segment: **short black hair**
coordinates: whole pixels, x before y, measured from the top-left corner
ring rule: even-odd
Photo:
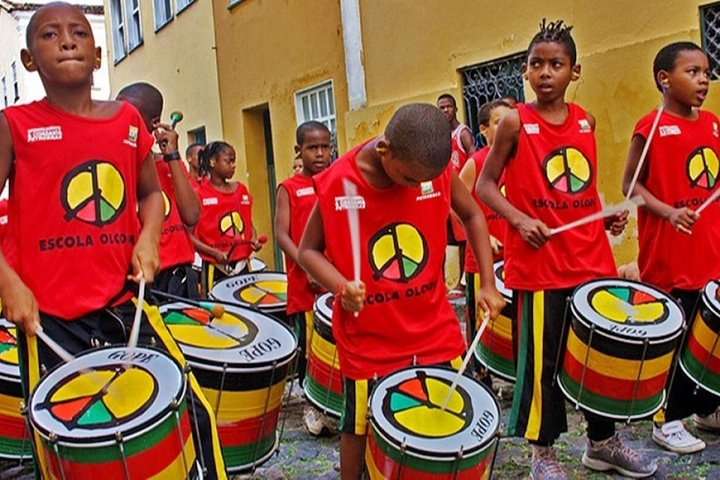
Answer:
[[[188,145],[185,151],[185,154],[186,158],[188,157],[193,148],[198,147],[200,147],[201,150],[204,146],[204,144],[197,142],[195,142]],[[199,157],[199,152],[198,154],[198,159]]]
[[[32,39],[35,33],[38,14],[43,10],[54,7],[68,7],[79,11],[87,23],[88,28],[91,26],[84,13],[80,7],[63,1],[54,1],[45,4],[36,9],[31,17],[26,28],[26,45],[29,50],[32,46]],[[92,35],[92,28],[90,28],[90,32]]]
[[[704,53],[703,49],[695,43],[686,41],[682,41],[680,42],[675,42],[662,47],[657,53],[653,62],[653,76],[656,86],[661,93],[663,91],[662,86],[658,81],[658,73],[662,70],[670,72],[674,69],[676,60],[680,52],[685,51],[700,51]]]
[[[145,82],[136,82],[122,88],[117,94],[116,99],[126,101],[134,106],[139,111],[143,118],[149,131],[153,131],[152,119],[158,118],[162,113],[164,102],[162,94],[157,88],[150,84]]]
[[[328,127],[324,124],[317,121],[311,120],[302,123],[297,127],[296,132],[296,141],[298,146],[303,145],[305,139],[305,135],[309,132],[318,130],[323,131],[327,133],[332,137],[332,135]]]
[[[544,17],[539,26],[540,30],[532,39],[528,47],[528,58],[534,46],[540,43],[544,43],[549,42],[562,44],[571,60],[571,66],[576,65],[577,55],[576,46],[574,40],[571,35],[572,26],[565,24],[563,20],[558,20],[548,23]]]
[[[456,100],[452,94],[448,93],[444,93],[437,97],[436,103],[440,103],[438,102],[443,99],[448,99],[452,102],[453,106],[457,108],[457,105]]]
[[[509,108],[513,108],[507,102],[501,99],[497,99],[484,103],[478,110],[478,124],[484,126],[488,126],[492,112],[496,108],[503,106]]]
[[[385,130],[385,136],[390,144],[390,148],[394,157],[403,161],[417,161],[422,165],[431,169],[441,169],[446,167],[451,155],[451,128],[449,122],[438,108],[429,104],[414,103],[403,106],[394,114]]]
[[[223,141],[213,141],[206,145],[198,154],[199,162],[198,168],[201,176],[207,176],[210,172],[210,161],[213,157],[217,157],[223,149],[230,149],[234,150],[231,145]]]

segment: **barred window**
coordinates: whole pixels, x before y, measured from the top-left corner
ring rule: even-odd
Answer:
[[[475,137],[476,145],[481,146],[485,145],[484,139],[480,136],[477,114],[480,107],[487,102],[510,95],[514,96],[519,102],[524,101],[523,81],[521,71],[521,66],[527,55],[526,51],[510,56],[471,66],[461,69],[463,88],[463,99],[467,116],[468,124]]]
[[[720,79],[720,2],[716,2],[708,5],[701,6],[700,10],[702,41],[702,46],[708,56],[711,69],[711,79],[714,80]]]

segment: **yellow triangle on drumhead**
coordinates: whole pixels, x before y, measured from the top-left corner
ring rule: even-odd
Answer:
[[[135,413],[147,403],[152,397],[156,387],[154,379],[147,371],[136,368],[130,368],[118,376],[109,386],[103,400],[107,408],[117,419],[121,419]]]

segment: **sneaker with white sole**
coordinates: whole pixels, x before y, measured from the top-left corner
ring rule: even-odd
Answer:
[[[588,440],[586,450],[582,458],[582,464],[587,468],[598,471],[603,471],[614,470],[625,476],[633,478],[644,478],[653,475],[657,469],[657,463],[649,457],[623,445],[617,434],[609,439],[602,442],[593,442]]]
[[[693,415],[694,422],[697,428],[707,431],[716,433],[720,432],[720,410],[716,410],[716,411],[707,416]]]
[[[303,412],[303,423],[307,431],[314,436],[319,436],[325,427],[324,415],[318,409],[311,405],[305,405]]]
[[[552,447],[543,447],[535,445],[532,448],[533,454],[531,464],[531,480],[568,480],[569,478],[567,474],[558,460]]]
[[[687,431],[682,421],[676,420],[659,425],[653,425],[652,439],[659,445],[667,450],[681,454],[697,453],[707,447],[704,441],[695,437]]]

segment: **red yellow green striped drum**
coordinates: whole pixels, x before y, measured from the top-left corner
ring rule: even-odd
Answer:
[[[572,317],[562,367],[558,377],[560,387],[571,401],[587,410],[609,418],[630,420],[650,416],[662,406],[665,396],[665,386],[684,319],[682,310],[674,300],[658,289],[638,282],[619,279],[601,279],[582,284],[574,292],[570,308]]]
[[[334,296],[328,292],[318,296],[314,306],[314,314],[313,331],[311,335],[307,372],[303,387],[307,398],[321,410],[337,417],[341,414],[343,398],[343,384],[336,347],[332,331],[332,312]]]
[[[714,394],[720,396],[720,291],[718,281],[709,281],[702,292],[702,296],[698,311],[687,336],[687,341],[680,356],[680,366],[683,370],[697,385]]]
[[[446,367],[409,367],[383,378],[372,391],[369,404],[370,420],[366,457],[366,465],[371,479],[437,480],[442,479],[490,479],[497,445],[500,416],[499,405],[488,388],[470,377],[462,376],[445,409],[440,409],[457,373]]]
[[[131,351],[124,348],[111,347],[89,351],[71,362],[59,365],[45,376],[38,384],[29,400],[29,415],[31,423],[42,439],[46,460],[50,474],[56,479],[123,478],[142,478],[173,479],[193,477],[199,475],[185,396],[186,385],[180,366],[162,351],[146,348],[137,348]]]
[[[212,289],[209,296],[224,303],[236,304],[243,307],[259,311],[276,318],[287,324],[286,308],[287,304],[287,277],[285,273],[279,272],[262,272],[258,273],[246,274],[228,278],[217,283]]]
[[[3,318],[0,318],[0,457],[14,459],[30,457],[33,452],[25,419],[21,412],[21,406],[23,398],[18,363],[18,355],[16,339],[16,330],[15,326]]]
[[[269,458],[278,447],[278,421],[286,380],[295,365],[297,341],[291,330],[273,318],[258,312],[238,307],[226,306],[223,316],[217,319],[207,310],[179,302],[161,306],[160,311],[170,332],[180,347],[216,415],[220,441],[227,470],[231,472],[252,469]]]
[[[513,350],[512,335],[513,310],[512,305],[512,291],[506,288],[504,284],[504,261],[499,261],[494,264],[494,275],[496,288],[505,299],[506,304],[499,316],[489,322],[486,330],[477,345],[474,354],[478,361],[494,374],[510,382],[515,382],[516,366]],[[478,315],[482,316],[482,311],[479,311]]]

